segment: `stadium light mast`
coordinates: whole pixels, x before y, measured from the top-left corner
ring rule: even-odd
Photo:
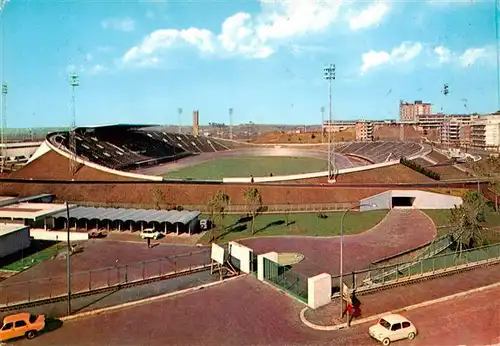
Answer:
[[[182,116],[183,110],[182,108],[178,108],[178,133],[181,134],[182,132],[181,124],[182,122]]]
[[[230,125],[229,132],[229,136],[232,141],[233,137],[233,108],[229,108],[229,121]]]
[[[335,176],[332,177],[332,170],[335,175],[335,160],[333,156],[333,163],[332,160],[332,156],[333,152],[332,147],[332,81],[335,80],[336,72],[336,65],[331,63],[324,68],[324,78],[328,81],[329,91],[329,109],[328,144],[328,180],[335,182]]]
[[[75,72],[70,75],[69,81],[71,88],[71,117],[69,137],[69,147],[71,156],[70,163],[70,174],[72,175],[76,173],[77,165],[76,140],[75,132],[76,130],[76,103],[75,90],[78,85],[79,87],[79,77]]]
[[[324,113],[325,109],[323,105],[320,109],[321,117],[321,139],[322,145],[324,142]]]
[[[1,149],[1,164],[0,171],[3,173],[5,165],[6,157],[6,150],[5,135],[7,120],[7,109],[6,105],[8,90],[8,86],[6,82],[5,81],[2,85],[2,109],[1,120],[0,139],[2,148]]]

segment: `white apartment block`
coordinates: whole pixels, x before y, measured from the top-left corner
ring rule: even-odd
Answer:
[[[471,143],[473,147],[479,148],[487,150],[498,150],[500,147],[500,114],[494,114],[490,115],[483,115],[476,118],[472,120],[471,125]]]

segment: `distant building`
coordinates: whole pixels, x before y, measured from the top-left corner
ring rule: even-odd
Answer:
[[[328,120],[323,122],[323,124],[322,129],[323,133],[333,132],[331,133],[343,131],[349,128],[354,128],[356,125],[356,121],[342,120],[332,121],[331,124]]]
[[[470,124],[472,116],[469,114],[455,114],[445,116],[441,127],[441,131],[440,135],[442,143],[447,144],[455,145],[459,145],[466,142],[467,138],[470,138],[470,127],[469,131],[465,128]]]
[[[356,125],[356,141],[373,141],[374,123],[371,121],[367,121],[363,120],[361,121],[357,121],[355,127]]]
[[[471,123],[471,142],[472,146],[478,148],[486,150],[498,150],[500,147],[500,114],[494,113],[496,114],[478,116],[478,117],[473,119]]]
[[[402,101],[400,101],[399,108],[400,117],[400,121],[407,122],[415,122],[418,120],[417,116],[424,114],[432,114],[432,103],[424,103],[420,100],[416,100],[414,103],[410,103]]]

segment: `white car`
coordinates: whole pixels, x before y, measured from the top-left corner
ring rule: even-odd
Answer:
[[[391,314],[383,317],[374,325],[369,328],[369,332],[370,336],[378,341],[382,342],[383,346],[387,346],[393,341],[405,339],[413,340],[417,334],[417,330],[413,324],[409,320],[402,316],[398,314]]]
[[[143,229],[145,230],[141,231],[140,236],[142,239],[148,239],[146,238],[155,239],[155,240],[161,237],[161,233],[153,229]]]

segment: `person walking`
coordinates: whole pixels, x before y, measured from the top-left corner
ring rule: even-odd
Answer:
[[[150,239],[148,236],[147,241],[148,248],[151,248],[151,237]]]

